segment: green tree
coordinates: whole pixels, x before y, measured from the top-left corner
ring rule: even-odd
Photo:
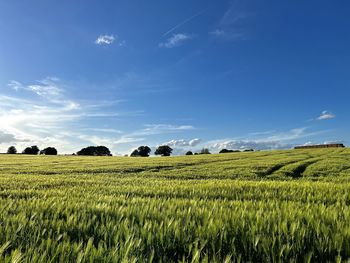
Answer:
[[[208,148],[203,148],[200,153],[201,154],[210,154],[210,152]]]
[[[149,157],[149,155],[151,151],[150,147],[146,146],[141,146],[138,148],[139,156],[144,157]]]
[[[10,146],[7,151],[7,154],[16,154],[17,152],[17,148],[16,150],[15,146]]]
[[[136,149],[130,154],[130,157],[140,157],[139,151]]]
[[[39,148],[35,145],[35,146],[28,147],[23,150],[22,154],[36,155],[40,152]]]
[[[170,146],[164,145],[165,146],[160,146],[156,149],[155,154],[156,155],[166,156],[170,156],[173,150]]]
[[[77,152],[77,155],[90,156],[112,156],[112,155],[110,151],[107,147],[103,146],[91,146],[84,148]]]
[[[56,148],[52,147],[48,147],[40,151],[40,154],[43,155],[57,155],[58,153]]]

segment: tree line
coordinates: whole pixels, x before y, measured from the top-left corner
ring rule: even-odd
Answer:
[[[87,156],[112,156],[111,151],[105,146],[91,146],[84,148],[72,155]],[[48,147],[41,150],[35,145],[30,147],[26,147],[22,152],[22,154],[33,155],[57,155],[58,153],[57,149],[53,147]],[[149,146],[140,146],[130,154],[130,157],[149,157],[152,151]],[[154,153],[156,155],[167,156],[171,156],[173,150],[170,146],[166,145],[162,145],[157,148]],[[211,154],[208,148],[203,148],[199,153],[193,153],[192,151],[188,151],[185,155]],[[17,154],[17,150],[14,145],[7,149],[7,154]],[[237,150],[231,150],[223,149],[218,153],[225,153],[242,152]],[[255,151],[252,149],[248,149],[243,151],[246,152]]]
[[[37,145],[29,147],[28,147],[23,150],[22,153],[22,154],[35,155],[39,155],[37,154],[44,155],[57,155],[58,153],[57,149],[53,147],[48,147],[44,149],[40,150]],[[7,154],[17,154],[17,150],[15,146],[10,146],[7,151]]]
[[[79,151],[75,154],[72,155],[89,156],[112,156],[111,151],[105,146],[91,146],[84,148]],[[22,152],[22,154],[33,155],[57,155],[58,153],[57,149],[53,147],[48,147],[42,150],[40,150],[38,146],[35,145],[30,147],[25,148]],[[151,152],[151,148],[147,146],[140,146],[129,155],[132,157],[148,157]],[[156,150],[154,154],[164,156],[170,156],[173,150],[172,148],[166,145],[162,145],[164,146],[159,146]],[[7,151],[7,154],[18,154],[17,150],[15,146],[10,146]]]

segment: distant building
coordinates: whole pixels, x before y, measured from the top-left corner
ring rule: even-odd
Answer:
[[[319,145],[311,145],[301,146],[297,146],[293,149],[307,149],[324,148],[343,148],[345,147],[344,144],[323,144]]]

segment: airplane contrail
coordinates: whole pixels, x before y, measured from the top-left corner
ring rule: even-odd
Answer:
[[[206,11],[204,10],[186,19],[182,22],[178,24],[172,28],[162,35],[162,37],[164,37],[168,35],[177,29],[189,22],[197,17],[201,15]]]

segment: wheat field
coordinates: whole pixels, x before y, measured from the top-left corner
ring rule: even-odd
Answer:
[[[320,149],[316,150],[295,150],[152,158],[52,156],[0,155],[0,262],[248,262],[350,262],[350,149]]]

